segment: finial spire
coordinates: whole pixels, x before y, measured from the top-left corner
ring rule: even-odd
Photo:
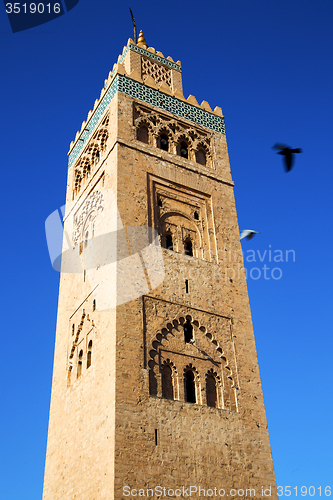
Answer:
[[[138,41],[137,43],[139,44],[140,43],[146,45],[148,44],[146,43],[144,35],[142,30],[140,30]]]
[[[136,25],[133,13],[131,9],[132,8],[129,8],[132,20],[134,32],[134,43],[137,44],[136,27]]]

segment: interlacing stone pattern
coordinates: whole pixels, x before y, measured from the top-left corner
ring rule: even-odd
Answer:
[[[146,76],[152,77],[156,83],[164,82],[171,88],[171,70],[153,62],[149,58],[142,57],[142,79]]]

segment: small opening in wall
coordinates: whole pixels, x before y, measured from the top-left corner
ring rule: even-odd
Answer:
[[[138,129],[137,134],[137,139],[141,142],[148,144],[149,140],[149,135],[148,128],[144,125],[143,125]]]
[[[190,238],[187,238],[184,243],[184,245],[185,255],[192,256],[193,256],[193,247],[192,242]]]
[[[195,211],[194,214],[194,218],[195,220],[199,220],[199,215],[197,211]]]
[[[186,141],[182,141],[180,145],[180,156],[184,158],[188,159],[188,145]]]
[[[167,233],[166,236],[166,248],[169,250],[173,250],[173,240],[172,235],[171,233]]]
[[[162,373],[162,397],[168,399],[174,399],[173,389],[172,372],[172,371],[169,365],[165,365],[163,368]]]
[[[83,350],[80,350],[78,362],[77,371],[77,377],[78,379],[81,375],[82,371],[82,362],[83,354]]]
[[[158,431],[159,430],[155,429],[155,446],[159,445],[158,444]]]
[[[75,331],[75,324],[73,324],[72,327],[72,335],[74,335]]]
[[[159,139],[159,145],[160,149],[165,150],[163,151],[168,151],[169,149],[169,143],[168,136],[165,134],[161,134],[160,138]]]
[[[96,309],[96,300],[93,300],[93,308],[92,308],[94,312]]]
[[[86,275],[86,270],[84,270],[83,273],[83,280],[85,283]]]
[[[86,231],[85,236],[84,247],[86,248],[88,244],[89,235],[89,231]]]
[[[88,345],[87,362],[87,367],[88,369],[91,365],[92,359],[92,340],[90,340]]]
[[[206,388],[207,406],[213,407],[217,407],[217,403],[216,384],[215,377],[211,375],[208,375],[206,379]]]
[[[204,166],[206,166],[207,161],[206,158],[206,154],[204,150],[203,149],[199,149],[196,153],[196,162]]]
[[[185,377],[185,384],[186,398],[186,402],[195,403],[196,403],[195,386],[194,373],[190,370],[186,372]]]
[[[163,204],[161,199],[159,197],[158,200],[158,205],[159,207],[163,207]]]
[[[189,283],[187,279],[186,278],[185,283],[186,293],[189,293]]]
[[[193,327],[190,321],[188,320],[187,320],[183,327],[184,329],[184,337],[185,343],[191,343],[191,340],[193,340]]]

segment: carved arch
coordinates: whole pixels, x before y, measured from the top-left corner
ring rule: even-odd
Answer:
[[[185,241],[189,236],[186,232],[191,232],[195,233],[195,238],[192,242],[193,244],[194,254],[196,257],[200,257],[203,246],[202,235],[195,219],[184,212],[180,210],[163,213],[161,217],[159,223],[159,232],[160,234],[162,247],[165,247],[165,238],[167,230],[167,225],[170,224],[176,228],[173,232],[180,232],[174,235],[177,240],[178,240],[174,246],[176,248],[177,246],[178,252],[183,251],[180,243],[184,246]],[[179,227],[176,223],[172,221],[172,217],[180,217],[186,219],[188,222],[190,227]],[[181,230],[184,234],[180,234]]]
[[[176,367],[172,361],[168,358],[169,359],[164,360],[161,367],[162,373],[164,368],[167,366],[171,369],[173,388],[173,395],[172,399],[177,400],[179,399],[179,381],[178,372]],[[162,380],[162,386],[163,384],[163,378]],[[163,391],[162,393],[162,398],[163,396]]]
[[[215,335],[208,330],[204,325],[190,315],[186,315],[179,313],[172,322],[167,322],[165,326],[157,333],[149,351],[150,358],[148,362],[149,372],[149,391],[151,396],[159,396],[159,382],[156,371],[159,367],[159,349],[165,347],[165,342],[171,337],[175,336],[173,329],[180,332],[180,328],[184,325],[187,320],[202,333],[214,348],[217,358],[219,358],[222,366],[223,380],[218,375],[215,370],[206,372],[207,373],[216,373],[216,379],[221,388],[220,395],[219,407],[225,409],[237,411],[237,407],[234,377],[226,355],[221,345],[216,339]]]
[[[195,146],[194,147],[194,154],[195,160],[196,162],[205,166],[210,166],[211,160],[211,154],[210,149],[205,142],[201,140],[201,141],[196,142]],[[203,155],[205,160],[203,162]]]
[[[167,152],[173,152],[174,135],[170,129],[168,128],[166,124],[162,124],[161,126],[157,126],[155,129],[156,143],[156,145],[158,148],[163,150],[163,146],[162,148],[160,142],[161,138],[163,135],[167,136],[169,144]]]
[[[136,129],[136,139],[144,143],[151,144],[152,142],[152,137],[154,132],[154,128],[148,118],[144,116],[143,116],[139,118],[138,118],[135,123]],[[144,139],[143,141],[144,137],[140,134],[142,134],[142,129],[144,128],[148,129],[147,130],[147,143]]]
[[[101,152],[104,152],[106,148],[107,144],[108,136],[109,136],[108,131],[106,128],[103,128],[99,130],[96,137],[96,142],[97,140],[100,145],[100,148]]]
[[[81,171],[77,168],[75,169],[74,178],[74,189],[73,196],[79,192],[81,187],[82,177]]]
[[[207,371],[205,376],[206,382],[206,398],[207,406],[213,406],[218,408],[222,408],[223,406],[223,390],[221,378],[213,368],[212,368]],[[211,398],[211,394],[208,393],[209,387],[209,379],[213,379],[215,384],[215,398],[216,400],[214,405],[209,403],[213,402],[208,400]]]

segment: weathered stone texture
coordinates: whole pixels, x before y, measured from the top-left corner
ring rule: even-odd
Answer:
[[[61,274],[56,341],[43,500],[107,500],[124,498],[123,485],[138,489],[159,486],[170,488],[195,485],[205,488],[243,489],[256,488],[256,498],[262,498],[261,487],[272,488],[272,497],[277,498],[272,460],[240,243],[233,188],[225,136],[205,129],[146,104],[144,108],[166,122],[172,119],[182,130],[209,137],[210,158],[206,166],[197,163],[193,152],[190,160],[178,156],[176,141],[167,152],[157,147],[158,136],[151,134],[148,145],[137,140],[135,105],[141,104],[128,95],[117,93],[109,107],[108,140],[106,148],[77,193],[73,193],[75,182],[75,166],[68,172],[67,203],[75,203],[66,213],[65,228],[73,228],[74,215],[79,214],[88,195],[97,190],[112,189],[116,197],[119,213],[124,226],[151,226],[163,236],[164,227],[173,228],[178,247],[173,250],[163,249],[165,276],[163,283],[148,294],[111,309],[100,311],[94,304],[94,295],[85,274]],[[169,360],[173,368],[174,400],[162,398],[161,366]],[[197,404],[185,402],[184,371],[189,364],[195,368]],[[207,407],[205,375],[209,368],[216,374],[218,407]],[[186,231],[193,236],[194,256],[185,255],[182,238]],[[184,343],[184,325],[188,316],[192,325],[195,344]],[[140,55],[129,51],[125,64],[130,70],[139,65]],[[87,369],[88,347],[92,340],[92,363]],[[82,374],[77,378],[78,362],[82,359]],[[198,212],[200,220],[193,220],[194,211]],[[117,276],[114,285],[116,291],[120,285]]]

